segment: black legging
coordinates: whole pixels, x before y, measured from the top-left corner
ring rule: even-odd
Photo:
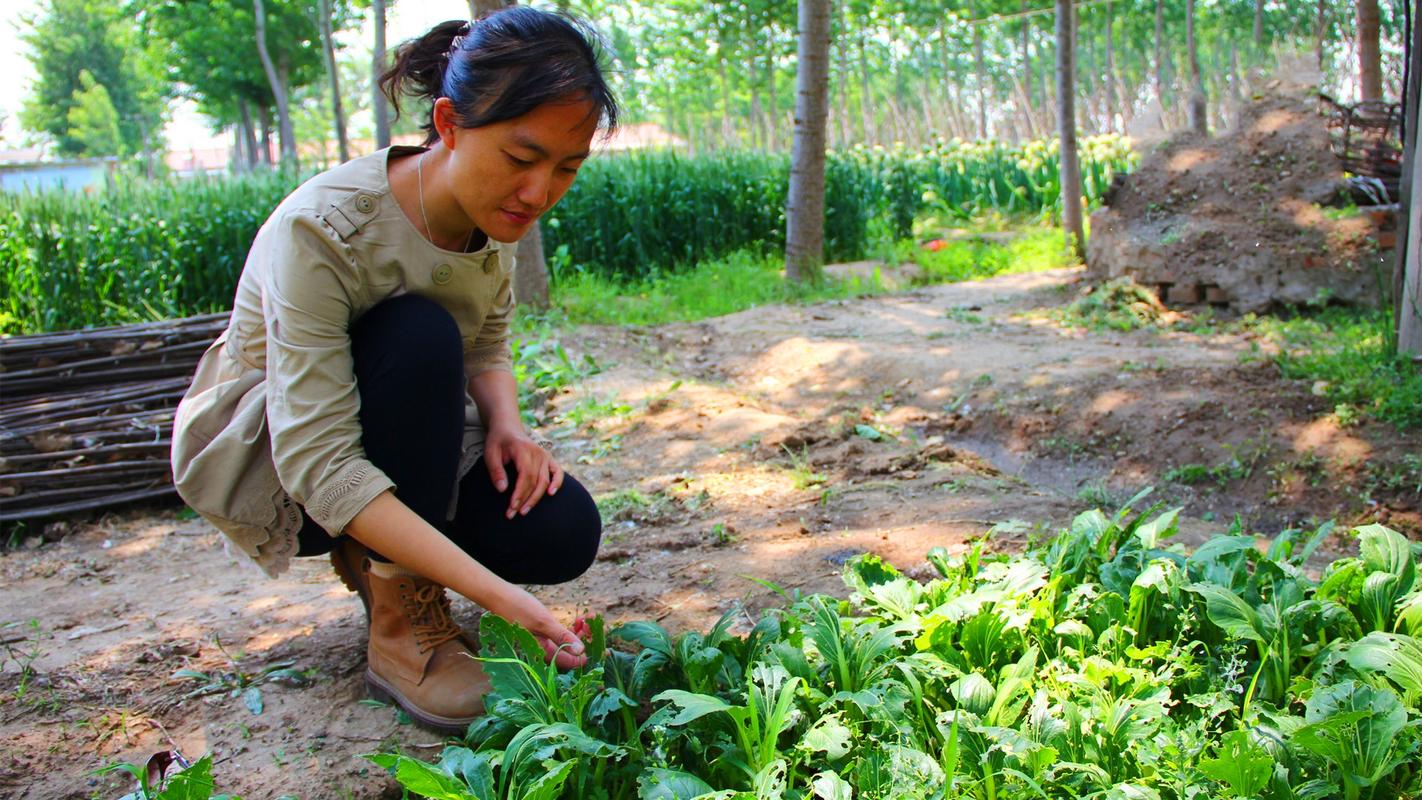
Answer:
[[[505,517],[517,473],[508,465],[509,489],[501,494],[493,486],[482,458],[459,484],[457,506],[453,520],[445,520],[460,458],[464,421],[465,383],[460,332],[451,315],[432,300],[413,295],[405,295],[378,303],[351,326],[352,353],[359,396],[363,447],[368,459],[396,484],[395,496],[494,573],[513,583],[550,584],[570,581],[586,571],[596,555],[601,533],[600,514],[584,486],[568,475],[556,495],[543,497],[526,516]],[[299,536],[300,555],[319,555],[331,551],[334,539],[308,516]]]

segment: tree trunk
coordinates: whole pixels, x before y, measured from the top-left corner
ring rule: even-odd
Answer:
[[[870,84],[866,50],[863,34],[856,38],[858,46],[858,55],[861,89],[860,102],[862,129],[862,142],[867,145],[875,140],[870,138],[874,131],[874,117],[870,97]],[[799,101],[799,79],[797,66],[797,108]]]
[[[232,128],[233,135],[232,148],[229,155],[229,172],[234,175],[243,174],[248,171],[243,132],[240,124],[234,124]]]
[[[1412,21],[1412,36],[1408,84],[1405,88],[1404,152],[1398,216],[1397,257],[1394,270],[1395,329],[1398,333],[1398,352],[1413,354],[1414,359],[1422,359],[1422,107],[1422,43],[1422,25],[1415,16]]]
[[[1207,101],[1199,64],[1195,31],[1195,0],[1186,0],[1187,47],[1187,55],[1191,86],[1188,110],[1189,129],[1201,135],[1207,134]]]
[[[1157,100],[1163,112],[1166,105],[1165,90],[1165,67],[1163,39],[1164,35],[1164,23],[1163,8],[1164,0],[1156,0],[1155,15],[1154,57],[1155,75],[1155,91]]]
[[[1059,146],[1059,168],[1063,214],[1063,228],[1069,240],[1073,255],[1078,261],[1085,258],[1085,243],[1081,201],[1081,181],[1076,134],[1075,106],[1074,47],[1075,38],[1072,0],[1055,0],[1057,49],[1057,97]]]
[[[1119,102],[1114,78],[1115,74],[1115,59],[1113,38],[1114,30],[1114,9],[1111,0],[1107,0],[1106,4],[1105,53],[1105,72],[1104,79],[1106,91],[1106,117],[1107,121],[1106,130],[1114,133],[1117,129],[1116,120]]]
[[[1316,36],[1315,49],[1316,64],[1321,73],[1324,68],[1325,50],[1324,46],[1325,42],[1327,22],[1327,0],[1318,0],[1315,32]]]
[[[791,171],[787,205],[786,274],[789,281],[797,284],[817,281],[821,275],[824,253],[825,133],[826,126],[830,0],[799,0],[799,25],[796,105]]]
[[[842,38],[834,43],[837,59],[838,67],[836,71],[836,89],[838,97],[836,112],[839,136],[839,146],[845,148],[849,147],[849,137],[848,102],[847,85],[849,73],[846,50]]]
[[[1252,29],[1254,47],[1257,53],[1262,53],[1263,47],[1263,22],[1264,0],[1255,0],[1254,7],[1253,30]]]
[[[339,160],[343,163],[350,159],[350,152],[340,88],[338,72],[335,58],[331,18],[331,0],[319,0],[318,12],[323,49],[324,65],[328,74],[332,98],[332,113],[338,145]]]
[[[1025,97],[1029,121],[1032,109],[1032,100],[1031,93],[1033,84],[1032,75],[1032,63],[1029,48],[1029,36],[1032,24],[1031,17],[1023,17],[1020,34],[1020,55],[1022,63],[1021,87],[1025,88]],[[1028,10],[1028,0],[1020,0],[1020,12],[1025,14]]]
[[[245,99],[239,99],[237,102],[239,114],[239,128],[244,146],[244,154],[246,161],[246,171],[250,172],[255,169],[258,163],[258,152],[257,139],[249,108]]]
[[[282,167],[294,170],[298,168],[296,146],[285,82],[273,62],[266,43],[266,20],[263,0],[254,0],[256,43],[259,57],[273,94],[278,118]]]
[[[978,128],[977,137],[981,140],[987,140],[986,79],[984,61],[984,49],[982,33],[980,24],[973,24],[973,47],[974,53],[978,107],[977,128]]]
[[[775,151],[778,147],[778,105],[777,84],[775,66],[775,29],[773,24],[767,24],[767,31],[766,78],[767,88],[768,110],[767,120],[768,150]]]
[[[267,167],[273,167],[275,163],[272,151],[272,133],[271,110],[265,106],[259,106],[259,122],[261,127],[260,158],[262,164]]]
[[[375,122],[375,145],[377,149],[388,148],[391,144],[391,125],[390,112],[387,99],[379,84],[379,80],[386,67],[386,0],[372,0],[372,10],[374,22],[374,45],[372,55],[372,109]]]
[[[1377,0],[1357,0],[1357,43],[1359,79],[1361,100],[1382,100],[1382,84],[1379,34],[1380,20]]]

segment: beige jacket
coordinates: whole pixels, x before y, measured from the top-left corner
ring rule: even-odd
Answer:
[[[394,488],[392,481],[367,460],[360,443],[359,406],[348,332],[352,323],[380,300],[409,292],[433,299],[452,314],[462,333],[467,377],[491,369],[511,370],[507,333],[515,304],[512,288],[514,246],[491,241],[476,253],[444,251],[421,236],[390,194],[386,168],[388,153],[418,152],[418,148],[394,148],[348,162],[307,181],[282,202],[259,231],[241,274],[229,327],[206,352],[176,413],[172,452],[173,476],[178,492],[189,505],[226,535],[272,577],[283,571],[296,550],[303,509],[328,532],[337,536],[352,518],[381,492]],[[460,478],[482,455],[484,434],[475,403],[466,397],[466,428]]]

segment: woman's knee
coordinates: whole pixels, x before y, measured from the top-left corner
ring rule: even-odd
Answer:
[[[461,338],[457,324],[450,313],[434,301],[417,295],[404,295],[379,302],[351,326],[352,348],[358,376],[378,377],[383,380],[417,379],[423,382],[440,375],[446,375],[462,384],[463,371]]]
[[[602,524],[597,505],[584,486],[568,475],[558,493],[551,498],[545,498],[543,502],[555,501],[559,511],[555,523],[561,531],[563,539],[558,557],[550,561],[550,574],[545,583],[561,583],[573,580],[584,574],[595,561],[600,543]]]

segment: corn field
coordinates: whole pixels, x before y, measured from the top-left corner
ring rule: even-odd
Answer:
[[[0,333],[28,333],[138,322],[228,309],[252,239],[273,208],[299,183],[298,177],[279,173],[226,179],[120,185],[92,195],[62,193],[0,194]],[[688,158],[670,151],[595,158],[584,167],[574,188],[545,219],[545,246],[553,276],[570,269],[640,279],[745,249],[766,254],[784,248],[788,156],[739,151]],[[953,141],[918,149],[858,147],[831,155],[827,163],[826,259],[847,260],[866,257],[877,243],[911,236],[914,218],[927,211],[967,219],[984,211],[1051,216],[1061,211],[1055,142],[1039,142],[1018,146]],[[1133,156],[1121,137],[1105,136],[1082,142],[1084,194],[1096,203],[1115,173],[1131,168]]]

